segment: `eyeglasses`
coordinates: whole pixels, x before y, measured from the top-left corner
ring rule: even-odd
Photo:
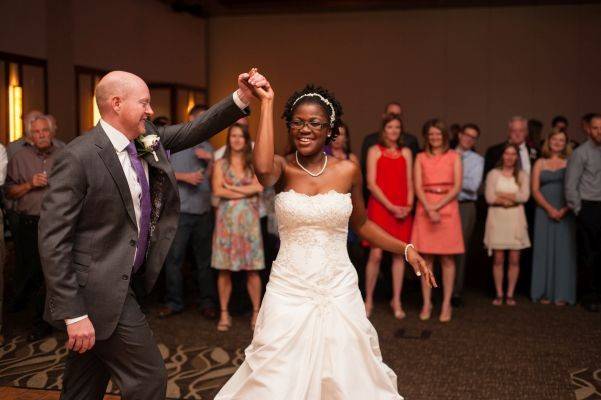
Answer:
[[[473,136],[464,132],[461,132],[461,135],[463,135],[469,138],[474,141],[478,140],[478,136]]]
[[[288,123],[289,128],[292,129],[297,130],[301,130],[306,126],[312,131],[318,131],[324,128],[329,127],[329,123],[324,123],[317,121],[311,121],[293,120]]]

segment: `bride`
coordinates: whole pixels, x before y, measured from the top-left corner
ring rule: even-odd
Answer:
[[[283,116],[297,151],[285,158],[274,154],[273,109],[274,92],[271,87],[255,87],[252,72],[248,84],[261,102],[260,122],[253,155],[255,172],[263,186],[275,186],[277,193],[275,204],[281,242],[280,250],[274,263],[251,343],[245,351],[245,361],[216,396],[214,400],[367,400],[400,400],[395,373],[383,363],[376,331],[367,318],[358,285],[357,274],[349,259],[346,247],[348,222],[359,235],[385,250],[404,255],[420,277],[436,288],[434,277],[424,261],[413,247],[393,238],[367,219],[362,198],[360,169],[354,162],[328,157],[324,152],[324,146],[336,138],[342,112],[339,102],[324,88],[308,86],[292,95],[286,104]]]

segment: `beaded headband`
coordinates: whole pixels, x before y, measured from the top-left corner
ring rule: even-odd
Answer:
[[[294,107],[298,101],[305,97],[317,97],[331,109],[330,124],[331,128],[332,126],[333,128],[336,117],[336,114],[333,106],[330,101],[321,95],[317,93],[307,93],[300,96],[293,102],[292,107]]]

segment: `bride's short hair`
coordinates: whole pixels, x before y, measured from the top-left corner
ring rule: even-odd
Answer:
[[[288,126],[292,120],[295,109],[302,104],[316,104],[321,107],[331,123],[330,124],[331,133],[326,140],[326,145],[335,140],[339,133],[339,128],[342,124],[341,117],[343,113],[342,107],[338,100],[334,97],[333,93],[322,87],[309,84],[302,89],[293,93],[286,103],[282,117]]]

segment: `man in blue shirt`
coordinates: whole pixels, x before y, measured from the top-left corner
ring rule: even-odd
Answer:
[[[466,245],[466,249],[465,253],[457,256],[457,263],[456,278],[453,293],[452,302],[455,307],[462,306],[462,294],[465,278],[465,269],[466,257],[473,233],[476,220],[476,202],[478,195],[478,191],[483,178],[484,158],[478,154],[473,149],[480,135],[480,130],[478,126],[470,123],[463,126],[458,135],[458,144],[455,149],[462,157],[463,174],[462,189],[458,196],[459,206],[464,242]]]
[[[199,292],[199,305],[201,313],[204,317],[211,319],[216,318],[216,294],[214,277],[210,267],[214,218],[211,203],[211,188],[210,179],[213,160],[213,148],[207,141],[196,146],[171,155],[171,161],[178,184],[181,206],[181,212],[177,232],[165,263],[166,291],[165,306],[159,309],[158,315],[161,319],[183,311],[184,305],[183,283],[181,270],[189,245],[192,249],[195,263],[195,276]],[[197,105],[189,111],[189,121],[193,120],[207,110],[206,106]]]

